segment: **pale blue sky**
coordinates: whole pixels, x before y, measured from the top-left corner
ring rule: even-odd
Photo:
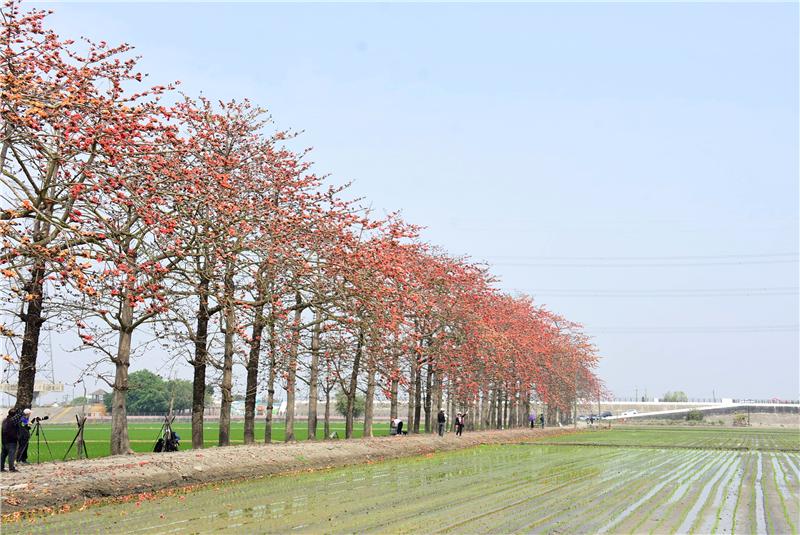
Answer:
[[[223,99],[248,97],[270,109],[278,126],[305,130],[300,143],[312,147],[316,169],[338,182],[354,180],[353,193],[367,197],[377,211],[402,210],[408,221],[427,226],[423,237],[453,253],[491,261],[504,289],[528,290],[551,309],[586,325],[603,358],[599,373],[617,396],[681,389],[694,397],[728,396],[798,398],[798,360],[798,4],[418,4],[144,4],[58,3],[52,23],[61,34],[134,43],[153,84],[181,79],[183,92]],[[784,288],[771,295],[696,295],[696,289]],[[569,259],[576,257],[668,257],[647,268],[638,260],[614,260],[615,267],[591,267],[606,261]],[[636,295],[568,296],[542,290],[632,291]],[[57,355],[56,369],[69,379],[75,366]],[[781,257],[741,257],[776,253],[794,254]],[[752,329],[779,326],[776,333]],[[142,358],[133,369],[152,363]],[[714,258],[675,260],[696,255]],[[668,290],[657,295],[636,291]]]

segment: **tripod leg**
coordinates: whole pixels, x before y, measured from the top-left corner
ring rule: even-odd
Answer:
[[[50,458],[52,462],[53,458],[52,452],[49,446],[49,444],[44,433],[44,430],[41,430],[41,435],[44,440],[46,446],[49,454],[50,454]]]
[[[66,460],[67,457],[72,448],[76,441],[78,437],[78,434],[76,434],[69,446],[62,460]]]
[[[166,424],[167,423],[162,423],[162,426],[158,434],[156,441],[160,438],[161,438],[165,430]]]

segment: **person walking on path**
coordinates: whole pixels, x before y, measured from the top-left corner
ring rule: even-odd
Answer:
[[[444,436],[445,425],[447,419],[444,410],[440,410],[437,417],[438,425],[438,432],[439,436]]]
[[[394,418],[391,423],[390,433],[391,435],[402,436],[403,421],[398,418]]]
[[[457,413],[455,421],[456,436],[461,436],[463,432],[464,424],[464,415],[460,413]]]
[[[16,472],[15,461],[17,450],[17,445],[19,438],[19,423],[23,415],[22,411],[18,413],[15,408],[9,409],[8,415],[2,422],[1,434],[2,442],[2,453],[0,453],[0,471],[5,471],[6,458],[8,458],[9,471]]]
[[[542,412],[539,416],[539,421],[542,429],[544,429],[545,425],[545,420],[544,415]]]
[[[535,428],[536,422],[536,413],[532,411],[529,416],[528,418],[529,420],[530,428]]]

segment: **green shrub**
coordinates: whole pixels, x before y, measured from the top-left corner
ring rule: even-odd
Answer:
[[[698,422],[703,420],[703,413],[696,409],[688,412],[686,417],[687,421],[693,421]]]
[[[335,401],[335,408],[338,413],[344,417],[346,417],[347,407],[347,397],[343,391],[339,391],[336,396]],[[357,419],[363,415],[365,408],[365,398],[357,394],[354,401],[353,413],[353,417]]]
[[[668,402],[688,402],[688,396],[682,391],[676,391],[674,392],[668,391],[662,397],[661,401]]]
[[[734,414],[733,421],[733,425],[736,426],[747,426],[749,425],[748,420],[748,418],[746,414]]]

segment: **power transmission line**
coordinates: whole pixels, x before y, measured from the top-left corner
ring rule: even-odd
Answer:
[[[712,262],[657,262],[621,263],[575,263],[553,262],[492,262],[491,265],[496,266],[527,267],[548,267],[571,268],[624,268],[633,267],[656,268],[683,267],[719,266],[782,264],[798,263],[800,259],[755,260],[726,261]]]
[[[790,332],[797,332],[800,327],[800,325],[795,324],[793,325],[771,325],[749,326],[660,326],[620,327],[600,327],[592,328],[587,326],[587,331],[591,333],[606,334],[699,334],[742,333],[767,333]]]
[[[580,261],[586,260],[591,261],[629,261],[634,260],[638,261],[675,260],[705,260],[724,259],[749,258],[800,257],[800,253],[769,253],[747,254],[700,255],[666,256],[574,256],[567,257],[551,256],[500,255],[489,255],[484,258],[531,260],[554,261],[565,261],[569,260]]]
[[[785,296],[798,295],[799,287],[764,287],[762,288],[731,288],[709,289],[663,289],[641,290],[616,290],[594,289],[546,289],[532,290],[523,292],[535,296],[570,297],[611,297],[634,298],[643,297],[647,298],[658,297],[742,297]]]
[[[508,255],[488,256],[484,258],[497,260],[489,263],[498,266],[587,268],[628,267],[684,267],[707,266],[782,264],[797,263],[800,259],[800,253],[774,253],[703,255],[662,256],[577,256],[573,257],[545,256],[518,256]]]

